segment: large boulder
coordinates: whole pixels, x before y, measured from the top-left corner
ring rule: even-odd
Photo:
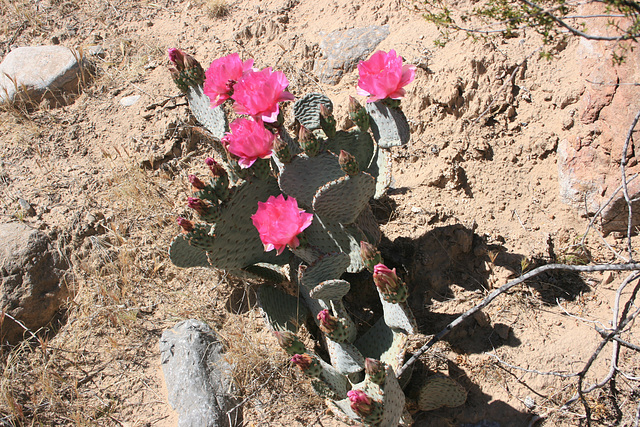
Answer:
[[[231,427],[240,423],[240,410],[237,399],[233,395],[232,367],[224,356],[224,347],[213,330],[206,324],[198,320],[190,319],[179,322],[171,329],[164,331],[160,340],[161,362],[170,404],[179,415],[178,427]]]
[[[3,343],[15,344],[25,337],[31,336],[24,328],[25,327],[34,332],[49,324],[69,295],[67,284],[69,277],[67,271],[68,265],[61,253],[57,250],[49,236],[43,232],[32,228],[24,223],[15,222],[0,224],[0,269],[1,291],[0,308],[6,315],[0,325],[0,334]],[[22,323],[24,327],[15,321],[11,317]]]

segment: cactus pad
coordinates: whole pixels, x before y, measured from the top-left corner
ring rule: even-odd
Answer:
[[[221,106],[210,108],[211,101],[209,97],[203,93],[203,89],[202,86],[189,86],[189,90],[187,93],[187,98],[192,112],[195,117],[204,127],[210,131],[213,136],[219,140],[221,140],[227,128],[227,121]]]
[[[383,319],[379,319],[366,333],[362,335],[356,340],[355,344],[361,352],[371,358],[377,359],[389,365],[395,370],[399,368],[404,363],[405,349],[407,341],[407,337],[404,333],[395,331],[388,327]]]
[[[337,155],[339,155],[340,150],[344,150],[353,155],[360,166],[363,170],[368,168],[374,156],[375,150],[375,145],[369,133],[367,133],[356,131],[338,131],[335,136],[327,141],[327,149]]]
[[[345,175],[338,162],[338,157],[331,153],[325,152],[313,157],[302,156],[298,156],[293,159],[291,163],[284,165],[279,178],[279,183],[280,187],[284,193],[295,198],[300,205],[310,208],[317,190],[328,182],[333,181]]]
[[[176,236],[171,244],[169,252],[172,263],[178,267],[184,268],[197,267],[211,267],[206,251],[190,244],[188,238],[183,234]]]
[[[395,108],[390,108],[381,101],[371,103],[367,103],[365,107],[371,118],[371,129],[375,140],[381,148],[389,148],[406,144],[410,138],[410,132],[409,125],[402,110]]]
[[[314,288],[322,282],[326,280],[330,280],[341,276],[346,270],[349,264],[349,256],[343,253],[331,253],[319,258],[316,262],[309,266],[300,269],[298,281],[302,285],[307,289],[310,290]]]
[[[301,302],[298,298],[287,294],[281,290],[272,286],[262,285],[258,291],[258,300],[264,316],[268,323],[275,331],[289,331],[295,334],[298,330],[300,325],[303,324],[308,315],[308,310]]]
[[[318,129],[321,127],[320,116],[320,104],[323,104],[331,110],[333,109],[333,105],[330,99],[325,95],[317,93],[309,93],[302,98],[296,101],[294,105],[294,113],[295,117],[301,125],[310,130]]]
[[[315,299],[334,300],[339,300],[343,298],[350,290],[350,286],[349,282],[343,280],[337,279],[327,280],[322,282],[318,285],[310,292],[310,296]]]
[[[436,375],[427,379],[425,383],[421,388],[418,400],[418,408],[423,411],[428,411],[437,409],[445,406],[450,407],[456,407],[464,404],[467,397],[467,391],[459,384],[451,378],[443,375]]]
[[[336,342],[327,337],[326,339],[327,347],[331,361],[331,364],[342,374],[347,375],[361,372],[364,367],[364,358],[357,348],[352,343],[346,342]]]
[[[400,303],[392,303],[385,301],[382,294],[378,290],[383,308],[385,323],[391,328],[401,330],[409,334],[413,334],[417,333],[417,325],[414,317],[406,302]]]
[[[344,224],[349,224],[353,223],[367,205],[369,200],[375,193],[376,181],[370,174],[362,172],[362,173],[352,176],[345,175],[338,179],[327,183],[320,188],[313,199],[313,208],[319,216]]]

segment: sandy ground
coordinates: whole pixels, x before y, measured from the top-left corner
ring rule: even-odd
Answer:
[[[556,147],[570,133],[566,126],[578,109],[576,96],[586,83],[573,64],[579,42],[573,39],[551,60],[539,58],[540,38],[525,29],[514,39],[475,40],[456,33],[444,47],[433,46],[440,32],[408,3],[393,0],[354,2],[262,1],[210,2],[184,1],[136,2],[99,0],[18,2],[2,3],[3,35],[16,46],[49,44],[53,35],[66,46],[103,46],[105,58],[97,58],[96,76],[67,107],[42,107],[25,115],[3,111],[0,132],[0,213],[4,221],[22,220],[42,229],[56,230],[69,252],[75,274],[75,297],[45,352],[40,346],[20,349],[19,361],[5,362],[2,399],[3,422],[84,425],[170,426],[178,420],[167,404],[157,342],[163,330],[186,318],[201,318],[219,330],[239,368],[240,391],[245,395],[245,425],[341,425],[312,394],[304,378],[289,366],[255,310],[250,284],[211,270],[179,270],[168,261],[167,246],[178,230],[173,219],[186,212],[187,174],[205,170],[203,160],[211,151],[211,142],[201,137],[168,73],[165,49],[178,46],[205,64],[222,55],[238,52],[261,67],[271,66],[287,73],[294,96],[320,90],[333,100],[339,125],[345,117],[348,95],[355,95],[357,72],[347,73],[337,85],[319,84],[312,71],[324,33],[372,25],[389,25],[390,34],[378,48],[393,49],[419,68],[402,105],[413,131],[409,145],[393,149],[394,182],[387,196],[373,204],[384,235],[382,254],[403,272],[412,291],[410,299],[422,333],[411,340],[414,349],[498,286],[544,262],[613,262],[617,258],[607,246],[624,254],[626,239],[617,233],[604,238],[593,229],[584,243],[588,253],[576,247],[590,222],[581,212],[560,202]],[[621,273],[559,274],[542,275],[501,296],[480,315],[462,324],[420,361],[422,369],[450,374],[470,392],[464,407],[413,414],[416,426],[462,425],[488,420],[503,426],[525,426],[542,417],[538,425],[581,425],[582,405],[558,410],[576,391],[576,380],[521,370],[579,373],[601,340],[592,323],[609,324],[616,290],[625,276]],[[588,394],[596,425],[633,425],[638,383],[623,378],[617,383],[619,415],[608,387]],[[585,384],[601,379],[609,371],[610,344],[587,373]],[[618,365],[631,376],[640,374],[639,354],[623,348]],[[16,199],[29,200],[38,215],[25,218]],[[123,108],[119,99],[140,94],[137,104]],[[216,7],[227,7],[223,18],[208,15]]]

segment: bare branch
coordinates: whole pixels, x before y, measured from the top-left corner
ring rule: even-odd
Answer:
[[[559,25],[565,28],[574,35],[582,37],[589,40],[610,41],[619,41],[631,39],[638,36],[636,34],[630,35],[625,35],[617,37],[591,35],[578,30],[557,17],[553,14],[549,12],[545,12],[543,13],[549,17]],[[525,4],[539,11],[545,10],[540,6],[527,0],[520,0]]]
[[[629,271],[640,270],[640,263],[626,263],[624,264],[607,264],[587,266],[577,266],[562,264],[550,264],[539,267],[506,284],[490,293],[484,300],[460,316],[450,323],[442,330],[436,334],[424,345],[401,367],[397,370],[396,375],[398,377],[423,354],[437,342],[449,333],[452,329],[477,312],[488,305],[496,298],[513,287],[523,282],[544,272],[562,270],[583,272],[606,271]]]

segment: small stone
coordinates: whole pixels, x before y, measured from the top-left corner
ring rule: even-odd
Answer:
[[[536,406],[535,400],[530,396],[526,396],[523,402],[526,407],[531,410],[533,410]]]
[[[19,197],[18,202],[23,211],[29,216],[34,216],[36,213],[34,209],[31,204],[27,201]]]
[[[131,95],[133,96],[128,96],[123,98],[120,100],[120,104],[124,107],[128,107],[132,106],[138,102],[138,100],[142,97],[139,95]]]
[[[610,271],[606,271],[603,276],[602,285],[607,285],[614,281],[614,272]]]
[[[491,322],[489,315],[482,311],[477,311],[473,316],[476,321],[480,327],[484,328],[490,326]]]

